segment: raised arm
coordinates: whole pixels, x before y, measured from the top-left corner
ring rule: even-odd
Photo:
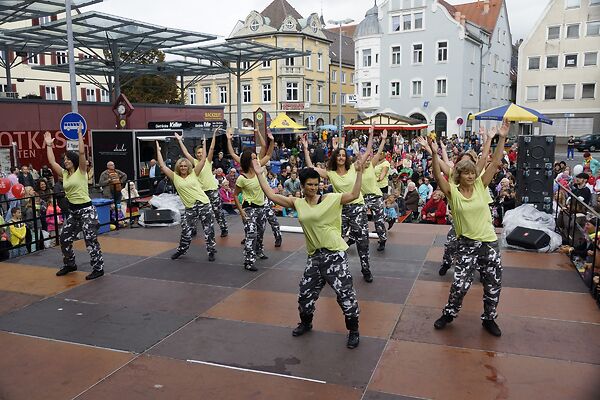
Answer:
[[[431,155],[433,155],[433,152],[431,146],[430,148],[429,140],[424,137],[421,136],[417,138],[417,141],[425,151]],[[440,171],[444,173],[445,176],[450,176],[451,168],[450,166],[438,158],[438,164],[440,168]],[[437,155],[437,150],[436,153]]]
[[[350,203],[355,200],[360,196],[361,187],[362,183],[363,165],[360,159],[355,162],[354,166],[356,171],[356,178],[355,183],[353,187],[352,192],[348,193],[343,193],[341,199],[341,204],[346,204]]]
[[[211,138],[211,143],[207,154],[205,154],[207,160],[211,160],[211,162],[214,158],[214,152],[216,145],[216,139],[219,128],[218,128],[214,130],[212,140]],[[203,148],[203,151],[205,151],[205,148]]]
[[[87,161],[85,153],[85,146],[83,138],[82,129],[82,125],[81,122],[77,129],[78,135],[78,143],[79,163],[79,167],[78,169],[85,175],[87,175]]]
[[[205,164],[206,160],[206,158],[204,150],[206,147],[206,138],[204,138],[203,141],[203,151],[200,153],[202,154],[200,159],[199,159],[197,164],[194,168],[194,172],[197,176],[198,175],[200,174]],[[192,161],[192,165],[194,164]]]
[[[508,120],[504,119],[502,124],[498,132],[499,136],[499,139],[490,164],[482,176],[482,181],[484,186],[488,186],[492,180],[497,171],[498,167],[501,163],[503,155],[504,149],[504,144],[507,137],[510,128],[510,124]]]
[[[190,161],[193,165],[195,164],[195,160],[193,156],[190,154],[183,142],[183,136],[174,131],[174,135],[176,139],[177,140],[182,153],[186,159]]]
[[[437,153],[438,149],[437,143],[429,138],[428,137],[427,142],[432,152],[432,164],[433,174],[438,186],[447,197],[450,198],[450,185],[448,181],[444,177],[440,168],[441,163],[439,157]]]
[[[266,155],[267,151],[267,147],[266,142],[264,138],[260,133],[260,131],[256,128],[255,127],[254,131],[260,145],[261,149],[258,155],[258,159],[261,159]]]
[[[258,160],[253,160],[252,165],[259,181],[261,187],[266,196],[272,201],[277,204],[283,207],[288,208],[294,208],[294,202],[295,198],[291,197],[286,197],[275,193],[269,185],[263,173],[263,168],[260,164]]]
[[[451,168],[452,168],[453,164],[451,162],[448,158],[447,149],[447,147],[444,141],[442,140],[440,143],[441,151],[442,149],[441,154],[443,162]]]
[[[361,163],[361,165],[366,165],[367,161],[368,158],[372,150],[374,131],[374,126],[369,127],[369,135],[366,149],[365,153],[361,156],[357,155],[357,159],[360,159]]]
[[[267,132],[267,136],[269,139],[269,145],[265,155],[264,156],[260,158],[260,165],[263,166],[267,164],[270,161],[274,148],[275,141],[273,136],[271,132]]]
[[[240,162],[240,158],[235,152],[233,148],[232,143],[233,133],[232,128],[227,128],[226,133],[227,141],[227,145],[228,151],[231,156],[235,162],[239,164]]]
[[[388,134],[387,129],[386,129],[382,132],[381,139],[378,149],[376,153],[373,157],[371,161],[371,165],[372,164],[374,168],[379,162],[382,156],[384,147],[385,147],[385,143]]]
[[[174,172],[169,168],[166,165],[163,158],[160,145],[158,141],[156,141],[157,155],[156,159],[162,171],[170,180],[174,180]]]
[[[58,176],[62,176],[63,170],[61,166],[56,162],[55,157],[53,150],[53,143],[55,139],[51,137],[51,133],[47,131],[44,135],[44,140],[46,145],[47,151],[47,157],[51,168]]]
[[[496,128],[494,127],[488,131],[482,126],[480,128],[480,135],[485,138],[481,154],[476,164],[476,170],[478,177],[484,169],[485,168],[493,139],[497,132]]]
[[[327,171],[321,168],[316,167],[314,166],[310,157],[310,153],[308,149],[308,143],[307,138],[305,133],[301,138],[301,144],[302,144],[305,157],[305,162],[307,167],[312,168],[319,173],[319,174],[323,179],[327,178]]]

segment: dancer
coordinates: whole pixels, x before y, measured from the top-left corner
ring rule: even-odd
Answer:
[[[282,243],[282,237],[280,225],[278,221],[277,217],[274,211],[274,203],[267,198],[265,201],[265,210],[266,222],[268,222],[271,227],[275,240],[275,247],[281,247]],[[255,131],[261,145],[261,150],[258,158],[261,159],[265,156],[268,148],[264,140],[264,138],[259,132],[257,128]]]
[[[45,133],[44,138],[47,150],[47,157],[51,168],[58,176],[62,176],[65,194],[70,212],[64,223],[60,236],[60,242],[64,265],[55,275],[62,276],[77,270],[72,242],[77,238],[78,233],[82,231],[86,247],[90,255],[90,263],[93,270],[85,279],[90,280],[98,278],[104,275],[104,262],[101,249],[97,237],[99,224],[97,210],[93,205],[89,196],[87,178],[85,148],[80,124],[78,128],[78,153],[73,151],[66,151],[63,160],[64,169],[56,162],[53,150],[53,139],[49,131]]]
[[[369,237],[368,220],[366,208],[362,193],[358,198],[349,203],[343,205],[342,212],[342,233],[347,232],[350,228],[350,234],[348,244],[356,243],[361,265],[361,271],[366,282],[373,282],[373,276],[369,264]],[[326,169],[314,167],[310,158],[306,136],[303,136],[301,140],[304,149],[306,165],[318,172],[321,178],[328,178],[336,193],[346,193],[351,192],[356,178],[356,173],[354,165],[351,165],[350,161],[343,146],[335,149],[330,156]],[[367,149],[372,148],[373,134],[371,131],[367,145]],[[368,156],[368,152],[361,157],[356,158],[364,165]]]
[[[478,175],[475,164],[469,160],[463,160],[456,164],[454,172],[449,182],[445,180],[441,172],[438,154],[438,145],[429,138],[428,141],[432,151],[433,171],[437,183],[450,202],[457,236],[457,262],[455,266],[454,278],[450,291],[448,303],[443,310],[442,316],[434,324],[435,329],[442,329],[457,316],[465,296],[472,282],[475,269],[479,270],[482,276],[484,291],[483,301],[484,311],[481,317],[483,327],[493,336],[501,336],[501,331],[495,321],[501,288],[502,269],[500,252],[489,206],[489,195],[487,188],[501,163],[505,142],[509,129],[509,122],[505,119],[499,132],[499,139],[490,164],[483,174]]]
[[[234,201],[244,224],[245,237],[244,244],[244,269],[251,271],[257,271],[255,264],[257,255],[260,259],[269,258],[264,254],[263,241],[266,215],[265,214],[265,195],[260,186],[257,176],[252,167],[252,160],[258,157],[252,148],[245,148],[239,157],[233,150],[232,141],[233,134],[231,128],[226,131],[228,146],[228,150],[235,161],[239,162],[241,168],[241,172],[236,181],[236,185],[234,193]],[[270,160],[274,145],[274,137],[269,133],[268,136],[270,140],[269,147],[265,156],[260,159],[260,164],[264,165]],[[241,205],[237,196],[242,192],[243,202]]]
[[[324,195],[317,195],[320,175],[315,169],[309,167],[301,170],[299,174],[304,198],[286,197],[273,192],[262,173],[262,168],[255,159],[253,166],[261,186],[268,198],[283,207],[295,209],[298,213],[298,218],[304,233],[308,255],[307,264],[300,285],[298,303],[301,323],[292,332],[292,336],[299,336],[311,330],[314,311],[320,293],[326,282],[335,291],[338,303],[342,310],[348,332],[347,347],[353,349],[359,345],[359,333],[358,329],[359,307],[353,285],[352,277],[349,270],[346,251],[348,247],[341,236],[341,219],[342,207],[359,198],[362,178],[362,169],[359,162],[356,163],[355,181],[350,193],[332,193]]]
[[[383,200],[383,194],[377,182],[378,177],[375,168],[382,158],[382,154],[388,132],[384,130],[381,136],[381,140],[376,154],[369,160],[373,150],[368,146],[366,154],[367,158],[364,168],[361,191],[367,208],[371,211],[372,219],[374,223],[376,232],[379,238],[377,251],[384,251],[387,239],[387,233],[385,225],[384,207]],[[372,136],[374,131],[374,127],[370,127],[368,135]]]
[[[177,161],[173,170],[167,167],[163,158],[160,145],[156,140],[157,156],[158,163],[166,177],[172,181],[185,207],[185,211],[181,218],[181,234],[180,243],[176,251],[171,257],[174,261],[186,253],[190,246],[192,238],[192,232],[199,220],[203,227],[208,257],[208,261],[214,261],[216,250],[215,236],[213,222],[213,215],[209,199],[202,189],[198,177],[205,163],[205,158],[202,156],[195,168],[187,158],[181,158]],[[182,136],[175,136],[181,146]],[[206,138],[203,143],[206,145]]]
[[[197,146],[195,150],[196,158],[193,158],[183,143],[182,136],[177,133],[174,134],[178,141],[183,155],[192,163],[194,167],[198,165],[200,159],[205,159],[205,164],[198,176],[202,189],[210,200],[211,206],[215,219],[219,225],[221,232],[221,237],[228,237],[228,231],[227,222],[218,190],[219,186],[212,171],[214,152],[216,141],[216,135],[219,129],[215,129],[208,152],[209,153],[205,153],[205,146]],[[193,237],[196,231],[196,226],[194,226]]]

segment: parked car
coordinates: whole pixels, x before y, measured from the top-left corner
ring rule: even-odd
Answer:
[[[589,150],[591,152],[598,150],[600,150],[600,136],[599,132],[594,134],[590,134],[575,138],[575,149],[580,152],[585,150]]]

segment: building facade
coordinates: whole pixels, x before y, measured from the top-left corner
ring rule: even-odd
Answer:
[[[528,36],[519,48],[519,71],[517,89],[517,102],[542,112],[554,121],[552,126],[542,125],[541,133],[561,136],[580,135],[600,132],[600,92],[598,87],[600,80],[599,52],[600,48],[600,0],[552,0],[548,5]],[[534,133],[538,130],[535,125]]]
[[[511,35],[506,7],[503,0],[488,0],[453,6],[442,0],[387,0],[372,8],[356,30],[355,40],[357,108],[366,115],[377,111],[392,112],[425,121],[440,135],[463,134],[470,131],[469,114],[508,103],[510,96]]]

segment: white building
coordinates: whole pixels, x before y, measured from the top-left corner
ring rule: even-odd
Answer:
[[[600,132],[600,70],[598,54],[600,50],[600,0],[551,0],[529,35],[519,47],[519,69],[517,89],[517,103],[538,110],[554,120],[553,126],[546,125],[542,126],[542,133],[560,136],[580,135]]]

